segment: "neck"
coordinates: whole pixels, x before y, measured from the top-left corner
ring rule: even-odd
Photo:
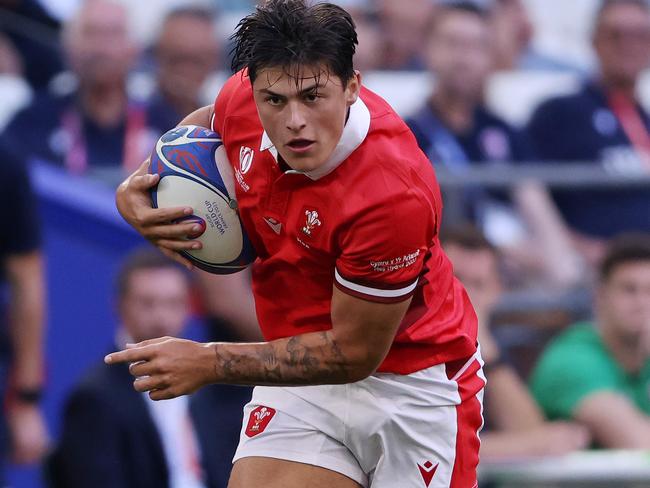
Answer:
[[[638,373],[643,366],[646,359],[646,355],[643,346],[642,341],[638,340],[630,341],[626,341],[614,333],[612,327],[604,327],[600,330],[603,341],[612,355],[625,371],[632,374]]]
[[[83,110],[87,117],[101,127],[109,127],[116,126],[123,120],[127,105],[127,98],[125,85],[120,84],[96,84],[92,85],[82,85],[80,88],[80,99]]]
[[[477,105],[475,101],[460,97],[443,90],[436,90],[431,97],[430,104],[447,127],[448,127],[454,132],[464,132],[472,127],[474,111]]]
[[[636,85],[635,81],[631,80],[626,80],[605,75],[602,75],[601,80],[601,84],[607,92],[615,92],[626,96],[632,99],[636,98]]]

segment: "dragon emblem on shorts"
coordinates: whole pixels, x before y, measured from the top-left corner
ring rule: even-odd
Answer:
[[[271,415],[271,414],[266,407],[263,407],[262,409],[254,413],[254,425],[250,428],[254,431],[259,431],[260,427],[260,426],[265,418]]]
[[[252,411],[249,417],[249,420],[245,432],[248,437],[252,437],[263,432],[275,414],[276,413],[275,409],[264,406],[259,406]]]
[[[317,227],[321,226],[321,222],[319,219],[319,213],[315,210],[306,210],[305,213],[306,218],[306,222],[302,229],[302,230],[306,235],[311,236],[313,230]]]

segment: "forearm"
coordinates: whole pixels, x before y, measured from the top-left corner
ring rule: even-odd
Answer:
[[[41,254],[36,254],[20,258],[21,266],[10,280],[11,286],[11,296],[9,312],[9,327],[13,353],[13,379],[17,388],[36,388],[41,386],[43,381],[43,358],[44,286],[41,271]]]
[[[214,354],[214,382],[247,385],[287,386],[350,383],[364,378],[373,372],[375,368],[362,359],[354,347],[346,346],[336,339],[335,334],[331,331],[309,333],[269,342],[248,344],[214,343],[208,344]]]
[[[498,429],[508,431],[518,431],[534,428],[543,424],[544,416],[524,384],[509,366],[501,365],[491,370],[488,376],[489,387],[486,391],[486,401],[490,406],[490,411],[494,413],[492,420]]]

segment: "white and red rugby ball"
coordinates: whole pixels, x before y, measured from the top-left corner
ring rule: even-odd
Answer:
[[[151,156],[150,173],[160,175],[160,183],[150,192],[154,208],[191,206],[195,213],[186,219],[204,221],[206,231],[196,239],[202,243],[202,249],[186,251],[181,253],[200,269],[217,274],[230,274],[244,269],[255,260],[256,254],[238,216],[234,187],[234,176],[219,135],[206,128],[188,125],[176,127],[160,137]]]

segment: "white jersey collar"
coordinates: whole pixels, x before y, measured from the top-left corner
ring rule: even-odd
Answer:
[[[351,105],[348,119],[344,127],[342,135],[340,140],[329,159],[320,167],[312,171],[302,171],[290,170],[286,173],[304,174],[313,180],[317,180],[330,173],[334,170],[358,148],[365,139],[369,131],[371,119],[369,109],[359,96],[355,103]],[[265,131],[264,130],[260,148],[261,151],[269,150],[277,162],[278,152]]]

